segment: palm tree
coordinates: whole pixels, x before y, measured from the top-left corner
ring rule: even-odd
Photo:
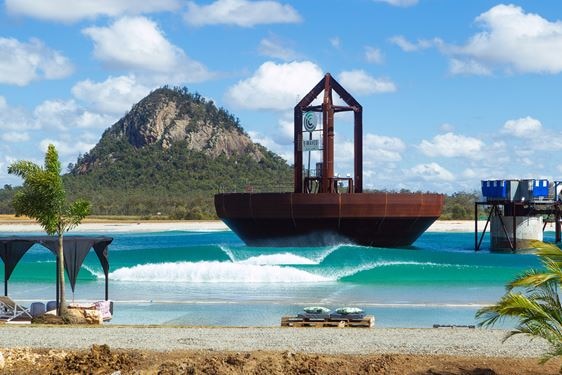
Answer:
[[[507,285],[507,293],[494,305],[482,308],[476,314],[476,319],[481,319],[479,326],[491,326],[506,317],[513,318],[519,322],[516,327],[507,335],[505,339],[517,334],[525,334],[546,339],[550,344],[550,350],[542,357],[542,363],[553,357],[562,356],[562,309],[557,288],[562,284],[562,250],[554,245],[536,241],[532,246],[537,248],[537,253],[544,267],[544,270],[529,270]],[[514,292],[514,288],[524,288],[524,293]]]
[[[56,235],[58,239],[58,249],[57,254],[59,266],[58,270],[60,303],[59,308],[59,315],[64,318],[67,312],[66,308],[65,291],[63,237],[64,233],[78,225],[90,212],[90,202],[83,200],[78,200],[72,203],[67,202],[64,186],[61,176],[61,166],[56,149],[53,145],[49,145],[45,157],[45,166],[41,167],[30,161],[18,161],[11,164],[8,168],[8,173],[19,176],[24,180],[22,188],[17,191],[13,200],[16,215],[24,215],[37,220],[48,235]]]

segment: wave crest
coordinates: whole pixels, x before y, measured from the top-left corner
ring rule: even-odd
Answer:
[[[120,268],[109,274],[110,280],[123,281],[143,281],[176,282],[226,283],[292,283],[332,281],[329,278],[292,267],[285,267],[273,265],[263,265],[210,261],[195,263],[189,262],[183,262],[139,265],[131,267]]]

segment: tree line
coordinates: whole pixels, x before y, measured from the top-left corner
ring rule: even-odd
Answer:
[[[186,186],[178,186],[174,189],[174,185],[131,186],[124,188],[101,186],[95,189],[95,180],[83,185],[77,183],[68,175],[64,175],[65,182],[70,200],[83,196],[92,202],[92,214],[100,216],[140,216],[148,219],[157,217],[181,220],[206,220],[217,219],[214,207],[213,195],[221,190],[221,186],[210,182],[202,183],[208,188],[191,190]],[[440,220],[472,220],[474,216],[474,202],[480,198],[478,193],[457,192],[445,196],[445,203]],[[222,185],[222,190],[243,192],[260,186],[266,191],[291,191],[293,187],[289,185],[283,186],[270,184],[258,185],[246,185],[242,182]],[[13,214],[14,210],[11,202],[14,194],[19,188],[6,185],[0,191],[0,214]]]

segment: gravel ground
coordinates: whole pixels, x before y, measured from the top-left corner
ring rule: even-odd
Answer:
[[[418,329],[387,329],[383,328],[365,329],[309,328],[207,328],[185,327],[157,327],[135,326],[101,327],[13,326],[5,325],[0,327],[0,348],[11,348],[20,347],[66,349],[85,349],[94,344],[107,344],[112,348],[134,349],[164,351],[191,349],[238,351],[266,350],[271,351],[289,351],[307,353],[340,354],[373,354],[377,353],[430,354],[500,357],[539,357],[547,350],[547,342],[537,339],[533,340],[521,334],[501,343],[507,331],[460,328]]]

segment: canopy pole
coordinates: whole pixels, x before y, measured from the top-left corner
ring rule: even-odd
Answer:
[[[60,315],[60,301],[59,292],[60,284],[59,275],[60,263],[60,259],[58,255],[57,254],[56,261],[56,298],[57,314]]]
[[[8,283],[7,270],[5,267],[4,288],[4,296],[8,296]]]
[[[109,274],[105,273],[105,301],[108,301],[108,275]]]

